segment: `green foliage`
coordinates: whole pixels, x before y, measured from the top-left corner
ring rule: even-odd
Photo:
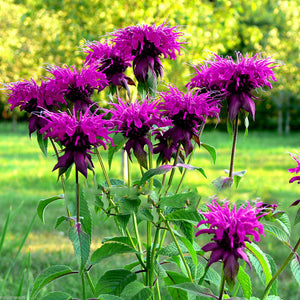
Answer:
[[[62,199],[64,199],[64,195],[57,195],[44,199],[40,200],[40,201],[37,208],[37,213],[42,222],[44,223],[44,213],[47,206],[53,202]]]
[[[237,279],[239,283],[240,284],[243,291],[243,293],[246,299],[250,299],[250,298],[252,294],[252,286],[250,277],[244,270],[240,265],[238,275],[237,274]]]

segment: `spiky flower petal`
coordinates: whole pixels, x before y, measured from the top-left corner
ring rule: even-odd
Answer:
[[[272,89],[271,80],[276,81],[275,75],[272,69],[279,66],[271,57],[263,58],[259,58],[259,54],[254,55],[253,57],[247,55],[244,57],[240,52],[236,52],[236,61],[234,61],[232,57],[223,58],[215,54],[212,58],[207,60],[204,66],[195,67],[197,74],[188,85],[193,88],[196,87],[211,91],[216,91],[220,92],[224,99],[226,98],[228,102],[229,119],[232,120],[237,116],[240,109],[243,109],[251,114],[254,119],[255,115],[255,104],[253,100],[258,98],[252,94],[254,90],[265,85]]]
[[[290,155],[297,163],[297,167],[288,169],[288,170],[290,173],[294,173],[298,174],[300,171],[300,155],[298,154],[296,154],[290,153]],[[298,181],[298,184],[300,184],[300,176],[296,176],[292,177],[289,181],[291,183],[295,182],[293,181]]]
[[[238,257],[250,264],[249,260],[244,250],[246,246],[245,242],[251,242],[249,237],[253,236],[255,242],[259,242],[259,234],[264,234],[263,226],[258,220],[261,216],[259,207],[253,208],[249,204],[238,207],[237,209],[236,203],[231,211],[228,201],[221,205],[214,199],[211,204],[206,204],[209,210],[206,212],[200,212],[204,215],[205,219],[199,222],[198,227],[204,224],[208,224],[210,228],[201,228],[196,234],[196,236],[206,233],[214,235],[211,242],[207,244],[202,248],[205,252],[212,251],[208,265],[208,266],[220,260],[224,263],[224,272],[225,278],[229,281],[233,281],[237,275],[238,269]]]
[[[55,166],[53,170],[59,169],[61,176],[74,162],[79,172],[80,172],[87,178],[87,168],[93,168],[92,158],[91,160],[92,147],[96,147],[103,146],[106,150],[106,144],[112,142],[112,139],[108,136],[111,132],[107,129],[108,121],[103,119],[103,115],[98,115],[94,112],[92,115],[89,108],[84,113],[80,112],[78,118],[74,108],[72,116],[66,112],[56,113],[45,111],[44,116],[47,122],[45,126],[40,131],[41,134],[45,133],[45,139],[49,137],[60,143],[63,147],[64,154],[58,158],[58,162]]]
[[[152,72],[153,76],[156,78],[163,75],[163,67],[160,60],[161,55],[165,58],[170,57],[170,59],[174,60],[180,52],[183,43],[178,41],[183,34],[177,30],[177,27],[169,27],[164,23],[158,26],[152,25],[143,25],[126,27],[113,33],[114,38],[113,40],[118,48],[129,54],[134,55],[135,58],[133,62],[134,74],[139,81],[145,82],[148,77],[148,71]]]

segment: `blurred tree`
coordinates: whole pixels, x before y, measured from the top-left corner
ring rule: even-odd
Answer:
[[[279,59],[284,62],[285,66],[277,70],[279,81],[272,94],[272,99],[267,97],[266,102],[272,109],[267,109],[273,114],[268,118],[271,120],[278,115],[281,100],[280,91],[288,88],[295,98],[291,103],[297,103],[299,81],[299,14],[300,0],[279,1],[269,0],[258,0],[254,1],[240,0],[202,0],[158,0],[148,1],[126,0],[0,0],[0,24],[2,33],[0,37],[0,83],[32,78],[37,79],[45,74],[44,68],[39,68],[45,64],[75,64],[80,66],[84,58],[81,48],[86,41],[100,40],[106,38],[108,34],[117,29],[142,23],[153,24],[160,24],[166,20],[170,26],[180,25],[180,30],[185,33],[186,44],[185,49],[180,57],[174,61],[164,60],[163,64],[165,69],[163,83],[172,82],[182,89],[190,79],[193,69],[190,64],[201,62],[211,51],[223,55],[234,55],[235,50],[247,53],[265,52],[267,56],[275,54],[274,58]],[[0,118],[9,118],[11,114],[6,104],[6,96],[0,94]],[[290,127],[295,129],[292,110],[289,117],[291,121]],[[258,111],[267,107],[262,101],[257,106]],[[259,118],[254,125],[260,127]],[[272,107],[277,103],[277,110]]]

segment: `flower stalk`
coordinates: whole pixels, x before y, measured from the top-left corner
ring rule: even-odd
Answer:
[[[238,129],[238,114],[235,119],[234,126],[233,145],[232,143],[231,159],[230,163],[229,178],[231,179],[233,178],[233,174],[234,162],[236,146],[237,141]]]

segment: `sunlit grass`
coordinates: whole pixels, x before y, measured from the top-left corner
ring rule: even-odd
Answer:
[[[292,175],[286,171],[296,165],[287,153],[298,149],[300,134],[292,133],[287,136],[279,136],[275,133],[266,133],[250,132],[246,139],[241,132],[239,136],[236,154],[235,171],[248,170],[238,189],[233,188],[222,192],[217,191],[211,183],[216,178],[220,176],[226,176],[224,170],[229,168],[231,145],[231,139],[227,133],[215,131],[208,131],[203,133],[202,142],[209,143],[217,148],[217,160],[215,166],[206,150],[198,149],[193,160],[192,165],[204,168],[208,178],[203,177],[198,171],[188,171],[182,190],[197,189],[203,202],[213,195],[234,200],[252,200],[259,198],[265,202],[276,203],[283,209],[287,209],[290,204],[299,197],[299,185],[287,183]],[[36,208],[39,200],[54,195],[62,193],[61,183],[57,179],[57,173],[51,171],[56,162],[54,153],[50,146],[47,158],[41,153],[34,134],[30,140],[24,124],[20,124],[16,133],[11,133],[8,125],[0,124],[0,180],[1,184],[0,195],[0,219],[5,220],[10,206],[14,209],[23,201],[22,208],[9,226],[2,255],[1,270],[5,270],[8,263],[16,252],[17,246],[27,228],[29,221],[36,212]],[[45,225],[37,218],[22,252],[22,257],[26,257],[26,253],[30,251],[32,258],[32,268],[34,276],[43,269],[50,265],[57,264],[72,264],[76,269],[76,261],[72,255],[73,251],[72,245],[67,236],[67,225],[62,225],[55,231],[54,226],[57,217],[65,214],[65,203],[57,201],[47,208],[45,215]],[[100,246],[103,237],[116,235],[117,231],[114,224],[111,220],[105,221],[105,216],[93,213],[95,217],[94,224],[94,241],[91,248],[95,249]],[[103,262],[97,272],[103,273],[106,268],[120,267],[125,260],[121,257]],[[111,178],[119,178],[121,173],[120,156],[116,154],[116,158],[109,173]],[[20,259],[14,269],[9,287],[14,289],[13,278],[19,278],[19,268],[22,269],[24,263]],[[74,198],[74,173],[67,182],[67,192]],[[97,174],[97,182],[105,182],[96,157],[94,161]],[[279,252],[274,250],[275,258],[280,262],[289,249],[285,249]],[[138,179],[141,171],[135,163],[132,167],[133,178]],[[174,187],[178,185],[180,175],[177,170],[174,182]],[[285,275],[290,286],[295,287],[289,275]],[[93,185],[93,179],[90,172],[88,179],[88,185]],[[107,154],[102,150],[103,156],[107,164]],[[283,292],[289,296],[289,289]],[[3,220],[0,225],[0,231],[3,227]],[[81,179],[82,185],[85,180]]]

